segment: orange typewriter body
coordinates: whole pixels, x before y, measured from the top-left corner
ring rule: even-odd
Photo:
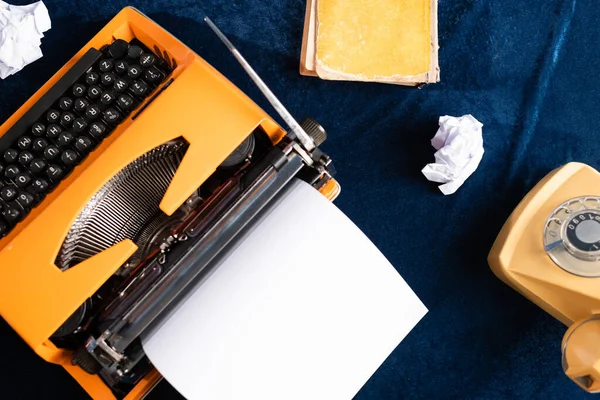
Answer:
[[[93,398],[106,399],[115,397],[99,376],[88,374],[71,363],[71,351],[56,347],[49,338],[76,309],[98,290],[137,249],[134,243],[127,239],[65,271],[61,271],[55,264],[58,251],[73,222],[89,200],[107,181],[135,159],[164,143],[182,137],[190,144],[160,205],[161,211],[170,216],[204,182],[236,147],[259,126],[275,144],[286,135],[280,126],[236,87],[201,58],[163,29],[133,8],[125,8],[120,12],[15,113],[0,128],[0,138],[91,46],[98,49],[115,39],[130,40],[134,37],[176,63],[170,77],[172,82],[133,122],[130,116],[78,166],[21,222],[5,237],[0,240],[0,265],[4,266],[4,275],[0,282],[0,314],[39,356],[49,362],[62,365]],[[127,399],[141,398],[157,384],[161,377],[155,369],[142,379],[127,395]],[[333,180],[319,190],[332,200],[340,189]]]

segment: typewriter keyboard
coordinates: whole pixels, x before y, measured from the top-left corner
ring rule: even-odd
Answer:
[[[99,50],[91,48],[27,112],[0,139],[0,238],[4,236],[37,205],[104,139],[123,121],[131,115],[157,87],[163,83],[170,72],[170,67],[166,62],[135,39],[131,43],[119,39]]]

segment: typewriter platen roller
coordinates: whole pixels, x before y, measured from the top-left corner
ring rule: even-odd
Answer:
[[[63,366],[93,398],[141,398],[161,379],[143,352],[139,338],[145,330],[165,317],[210,270],[211,261],[223,251],[295,177],[306,181],[332,201],[339,193],[330,158],[317,147],[326,139],[325,130],[311,118],[300,123],[301,136],[286,133],[275,121],[202,59],[138,11],[128,7],[118,14],[67,64],[0,128],[0,145],[12,146],[4,135],[23,124],[24,118],[55,90],[92,48],[103,54],[112,43],[138,41],[169,68],[161,83],[151,87],[132,106],[131,114],[111,126],[107,120],[115,114],[104,115],[102,121],[112,129],[100,138],[91,137],[95,147],[45,193],[0,241],[0,263],[7,271],[0,285],[0,314],[43,359]],[[128,81],[130,90],[145,86]],[[81,97],[93,103],[89,93]],[[71,132],[71,127],[61,126],[63,131]],[[56,137],[43,138],[52,142]]]

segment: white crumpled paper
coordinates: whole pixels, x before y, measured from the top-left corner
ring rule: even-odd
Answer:
[[[477,168],[484,154],[482,132],[482,124],[470,114],[460,117],[442,116],[439,120],[439,129],[431,142],[433,147],[438,150],[435,154],[435,163],[428,164],[422,171],[427,179],[434,182],[445,183],[438,188],[446,195],[453,194]]]
[[[19,71],[24,67],[42,57],[41,43],[42,34],[51,28],[51,23],[48,11],[46,7],[42,1],[37,2],[26,6],[14,6],[0,0],[0,78],[3,79]]]

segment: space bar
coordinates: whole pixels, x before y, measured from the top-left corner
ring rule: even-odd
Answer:
[[[34,104],[31,107],[0,139],[0,154],[10,147],[12,143],[29,129],[43,114],[49,110],[52,106],[72,85],[76,83],[81,76],[101,57],[102,53],[94,48],[90,48],[43,96]]]

